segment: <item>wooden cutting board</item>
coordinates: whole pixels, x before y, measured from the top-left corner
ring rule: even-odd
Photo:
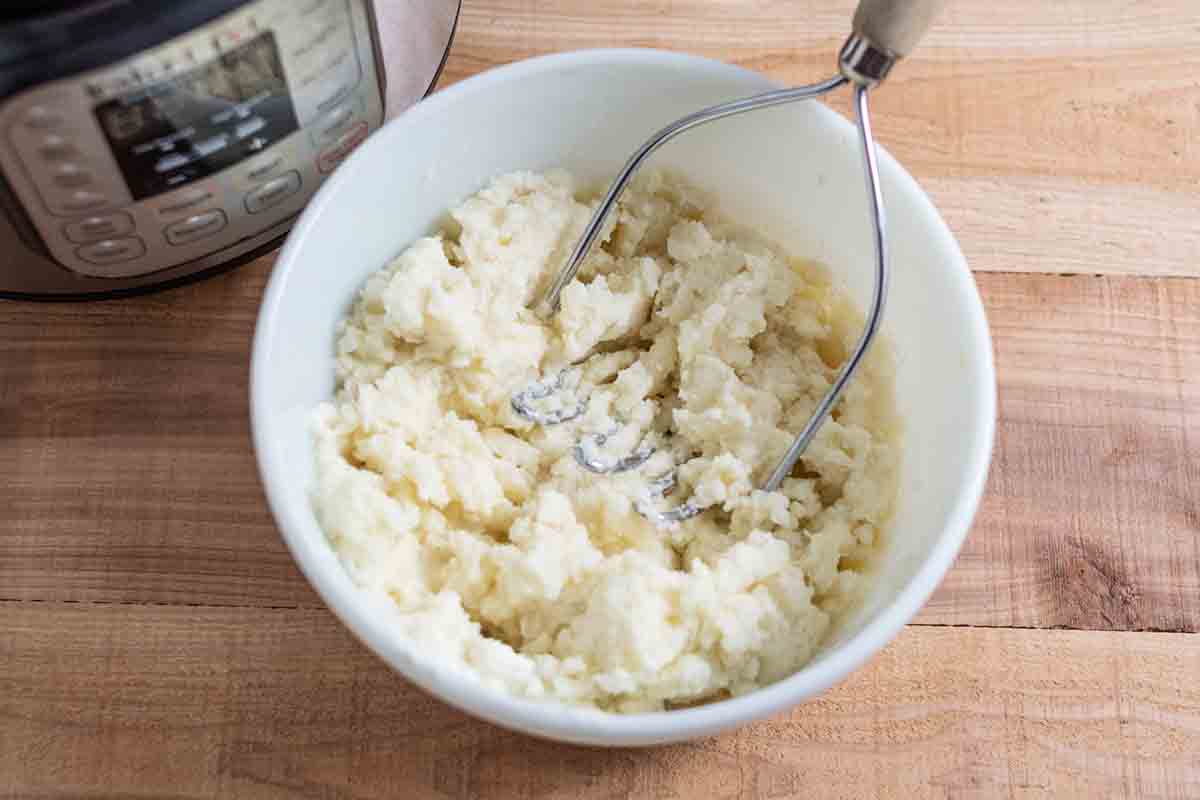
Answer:
[[[196,285],[136,299],[85,305],[0,303],[0,798],[733,798],[1200,797],[1200,178],[1200,6],[1192,0],[953,0],[927,42],[876,97],[877,135],[935,197],[975,269],[993,329],[1000,377],[1000,432],[988,494],[963,555],[917,621],[870,665],[815,702],[716,739],[643,751],[597,751],[538,742],[475,721],[410,688],[365,651],[328,613],[294,567],[267,513],[249,447],[247,409],[248,354],[254,318],[272,258]],[[825,76],[846,28],[853,0],[468,0],[443,85],[517,58],[586,46],[651,46],[704,54],[798,83]]]

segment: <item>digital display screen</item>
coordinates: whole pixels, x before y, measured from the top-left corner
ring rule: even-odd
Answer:
[[[168,191],[221,170],[251,156],[299,128],[273,33],[268,32],[249,40],[199,68],[102,103],[93,109],[134,198],[138,200]]]

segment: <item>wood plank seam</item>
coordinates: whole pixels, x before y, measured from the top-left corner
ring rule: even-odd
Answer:
[[[297,605],[262,605],[247,603],[224,604],[206,603],[192,603],[177,601],[92,600],[20,598],[0,598],[0,607],[45,606],[113,608],[129,607],[143,609],[163,608],[214,611],[224,610],[285,611],[325,611],[333,615],[325,604]],[[906,627],[958,629],[1032,631],[1067,631],[1142,634],[1165,634],[1185,636],[1200,636],[1200,631],[1184,631],[1149,628],[1123,629],[1056,626],[1043,626],[1012,624],[950,623],[923,621],[919,618],[907,623]]]

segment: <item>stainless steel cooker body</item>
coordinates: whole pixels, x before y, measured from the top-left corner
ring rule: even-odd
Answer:
[[[370,0],[87,0],[42,4],[38,12],[0,12],[0,296],[47,299],[68,299],[112,296],[172,285],[235,266],[277,246],[306,202],[328,176],[386,117],[429,92],[445,60],[459,11],[459,0],[380,0],[379,12]]]

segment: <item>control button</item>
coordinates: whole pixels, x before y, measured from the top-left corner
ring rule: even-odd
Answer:
[[[133,232],[135,226],[132,218],[127,214],[119,212],[107,215],[86,217],[69,223],[65,226],[64,231],[68,239],[77,243],[87,243],[100,239],[124,236]]]
[[[318,102],[317,108],[320,112],[327,113],[331,112],[336,106],[346,101],[353,90],[353,86],[348,84],[343,84],[337,88],[324,99]]]
[[[172,153],[159,159],[156,163],[154,168],[157,173],[166,173],[187,165],[192,159],[188,156],[178,153]]]
[[[356,65],[352,51],[348,50],[340,51],[322,67],[322,71],[332,75],[335,71],[348,67],[353,69]],[[354,83],[358,82],[356,77]],[[353,88],[352,85],[347,88]]]
[[[59,205],[70,212],[85,212],[99,208],[107,204],[107,198],[97,193],[84,190],[72,191]]]
[[[317,32],[301,51],[297,51],[295,55],[303,56],[327,43],[330,39],[338,33],[342,26],[340,20],[335,20],[329,22],[320,28]]]
[[[168,242],[172,245],[184,245],[217,233],[227,226],[227,216],[220,210],[211,210],[188,217],[165,228],[164,234]]]
[[[300,188],[301,182],[299,172],[293,171],[269,181],[247,194],[245,200],[245,206],[248,212],[252,214],[260,213],[278,204],[288,197],[296,193]]]
[[[356,148],[367,137],[368,129],[366,122],[359,122],[338,137],[331,146],[319,155],[317,161],[318,169],[323,173],[329,173]]]
[[[192,210],[199,206],[207,204],[213,199],[213,195],[210,191],[195,188],[175,194],[166,204],[158,207],[157,211],[160,216],[167,217],[174,217]]]
[[[68,162],[59,166],[53,173],[53,180],[58,186],[66,188],[74,188],[87,185],[93,181],[92,173],[80,165]]]
[[[348,46],[346,31],[346,17],[342,14],[333,13],[313,18],[309,27],[310,35],[293,47],[290,54],[295,61],[309,63],[314,53],[320,54],[323,48],[328,51],[336,36],[340,41],[333,42],[332,46]],[[305,16],[303,10],[300,16]]]
[[[74,145],[63,137],[55,134],[50,134],[43,139],[39,147],[39,152],[42,157],[52,161],[64,159],[74,155],[76,151]]]
[[[76,254],[83,260],[93,264],[106,265],[128,261],[141,257],[147,251],[141,239],[134,237],[127,237],[118,239],[107,239],[77,248]]]
[[[354,115],[354,109],[348,105],[341,105],[326,114],[318,123],[318,137],[320,141],[325,142],[330,141],[338,135],[352,119]]]
[[[328,4],[328,0],[311,0],[302,6],[299,12],[300,17],[307,16],[319,11]]]
[[[229,137],[223,133],[198,142],[193,144],[193,148],[199,157],[203,158],[211,155],[225,148],[229,143]]]
[[[24,118],[24,122],[26,126],[32,129],[46,129],[54,127],[62,123],[62,116],[56,111],[48,107],[39,105],[29,108],[26,112]]]
[[[266,127],[266,121],[261,117],[255,117],[237,125],[234,130],[235,136],[239,139],[244,139],[260,131]]]
[[[283,165],[283,157],[277,153],[273,153],[266,156],[260,160],[251,164],[248,168],[245,174],[246,179],[253,182],[263,181]]]

